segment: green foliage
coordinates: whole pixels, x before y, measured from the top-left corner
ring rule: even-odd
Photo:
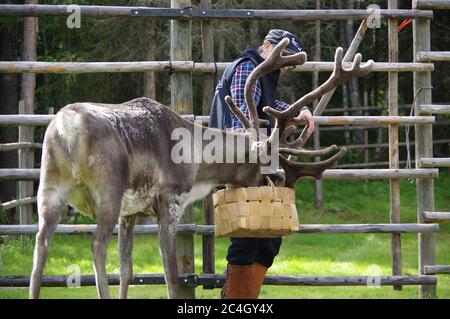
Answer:
[[[284,237],[280,253],[268,275],[329,275],[333,276],[370,275],[391,275],[390,238],[389,234],[301,234]],[[314,208],[314,181],[306,180],[298,183],[296,190],[299,215],[301,224],[378,223],[389,223],[389,184],[385,181],[324,181],[325,204],[321,209]],[[418,290],[417,286],[405,286],[403,291],[395,291],[390,287],[371,289],[367,287],[291,287],[263,286],[261,298],[418,298]],[[56,235],[52,243],[45,273],[49,275],[70,274],[68,266],[74,264],[79,266],[83,274],[93,274],[90,246],[90,235]],[[133,253],[134,274],[163,273],[161,261],[158,253],[159,245],[155,235],[136,235]],[[13,274],[31,274],[33,239],[28,247],[22,248],[20,241],[9,241],[4,244],[0,251],[3,264],[0,275]],[[401,183],[401,207],[402,223],[416,223],[415,185],[404,179]],[[403,234],[402,239],[402,247],[404,274],[417,275],[417,234]],[[79,289],[57,288],[43,288],[42,298],[96,298],[95,287],[84,287]],[[450,239],[450,225],[442,223],[436,241],[437,264],[450,264],[450,248],[447,243]],[[450,186],[450,176],[444,170],[436,181],[436,210],[448,209],[448,190]],[[166,298],[165,286],[131,286],[130,291],[130,298]],[[215,245],[216,263],[216,273],[222,273],[226,267],[226,254],[229,243],[228,238],[218,238]],[[117,237],[113,237],[108,247],[107,270],[109,274],[117,274],[119,267]],[[27,288],[0,288],[0,298],[27,298]],[[438,298],[450,298],[450,280],[448,276],[438,275]],[[202,271],[202,240],[200,236],[195,236],[195,266],[197,273]],[[219,290],[204,290],[200,287],[196,289],[197,298],[218,298]],[[194,207],[195,223],[202,223],[201,205],[197,203]],[[117,287],[113,287],[112,294],[117,295]],[[88,220],[78,220],[83,223]]]

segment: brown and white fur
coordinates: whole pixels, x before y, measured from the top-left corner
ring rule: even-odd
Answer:
[[[39,298],[43,270],[52,236],[58,224],[61,211],[68,203],[82,213],[97,220],[98,225],[91,242],[98,296],[105,299],[110,297],[105,266],[107,244],[115,226],[119,221],[120,285],[120,298],[126,298],[129,283],[132,277],[132,264],[131,257],[134,221],[137,213],[154,214],[158,216],[160,246],[169,298],[177,298],[177,282],[178,274],[175,248],[176,226],[186,205],[205,196],[216,186],[230,184],[246,186],[260,185],[264,182],[258,164],[244,163],[235,164],[217,163],[174,163],[171,158],[171,150],[176,141],[171,140],[171,132],[177,128],[185,128],[193,134],[195,126],[202,131],[213,130],[187,121],[165,106],[147,98],[139,98],[122,104],[75,103],[67,106],[59,111],[48,127],[44,138],[38,199],[39,229],[36,239],[33,268],[30,286],[30,298]],[[230,134],[234,136],[240,134],[220,131],[223,136]],[[203,139],[195,150],[202,148]],[[243,134],[249,144],[249,135]],[[248,152],[241,155],[248,158]]]

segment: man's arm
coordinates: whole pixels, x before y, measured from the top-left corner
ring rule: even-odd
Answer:
[[[290,106],[290,104],[284,102],[279,100],[275,100],[275,103],[274,108],[279,111],[283,111],[289,108]],[[305,110],[309,110],[312,113],[311,109],[309,107],[305,106],[301,109],[301,111]]]
[[[245,83],[248,77],[255,67],[251,61],[247,61],[238,65],[232,80],[230,91],[231,91],[231,96],[236,105],[243,113],[249,119],[249,112],[245,100],[244,87],[245,89]],[[306,139],[313,133],[315,125],[314,124],[314,119],[311,111],[307,108],[302,108],[300,114],[293,119],[298,121],[305,120],[308,126]],[[253,90],[253,98],[257,106],[262,95],[260,82],[258,80]],[[237,117],[232,113],[232,131],[244,131],[243,125]],[[290,105],[281,101],[276,101],[275,106],[276,109],[282,111],[288,108]]]
[[[293,119],[299,121],[304,120],[306,121],[308,126],[305,138],[306,140],[313,132],[315,127],[314,120],[312,112],[308,107],[304,106],[300,111],[299,114]],[[290,107],[290,105],[282,101],[276,100],[275,103],[274,108],[278,110],[279,111],[283,111]]]
[[[251,61],[247,61],[240,64],[236,67],[235,73],[233,77],[230,89],[232,98],[236,105],[243,113],[249,119],[249,113],[247,105],[245,101],[245,95],[244,93],[245,83],[248,77],[255,67]],[[259,80],[258,80],[253,90],[253,98],[257,106],[259,102],[261,97],[261,86]],[[237,117],[232,113],[232,131],[244,131],[243,125]]]

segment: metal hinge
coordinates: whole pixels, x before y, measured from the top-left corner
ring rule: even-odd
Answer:
[[[185,274],[180,276],[179,277],[179,284],[182,285],[190,287],[197,287],[198,285],[198,275],[196,274]]]

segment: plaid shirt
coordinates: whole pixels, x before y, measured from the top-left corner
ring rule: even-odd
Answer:
[[[245,101],[244,89],[246,80],[255,67],[251,61],[247,61],[239,64],[236,68],[234,76],[232,80],[231,87],[231,96],[234,101],[236,105],[243,113],[249,119],[249,113],[248,108]],[[242,124],[236,115],[232,114],[232,125],[231,130],[236,131],[243,132],[244,128]],[[261,85],[259,80],[258,80],[253,90],[253,98],[257,106],[261,97]],[[275,105],[271,106],[280,111],[282,111],[288,108],[290,104],[280,101],[276,100]]]

